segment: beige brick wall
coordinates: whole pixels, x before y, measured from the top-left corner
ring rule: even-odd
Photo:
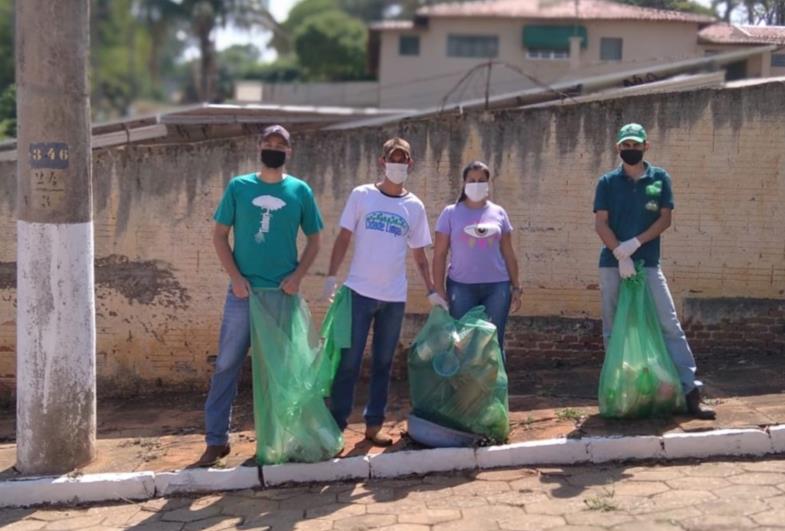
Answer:
[[[671,171],[676,199],[674,225],[664,237],[663,264],[680,311],[686,298],[737,298],[785,299],[785,134],[784,83],[742,89],[649,96],[559,108],[434,118],[397,124],[391,128],[297,134],[291,172],[308,180],[316,192],[326,223],[322,251],[303,288],[318,325],[325,306],[317,301],[342,205],[352,187],[375,179],[377,150],[385,138],[398,132],[412,141],[417,161],[410,188],[426,202],[432,226],[443,206],[457,196],[460,166],[474,157],[488,160],[496,175],[493,198],[507,209],[515,228],[514,243],[521,266],[525,297],[520,315],[598,318],[599,308],[596,267],[600,243],[594,232],[591,208],[596,178],[617,163],[612,147],[613,134],[621,123],[636,120],[648,126],[652,143],[649,160]],[[211,246],[212,213],[230,176],[255,168],[255,139],[251,137],[174,146],[132,146],[94,152],[98,357],[99,382],[104,393],[206,385],[209,367],[207,356],[214,353],[226,281]],[[15,258],[14,165],[0,165],[0,381],[9,392],[13,385],[15,346],[14,262]],[[410,313],[426,312],[424,290],[410,262]]]

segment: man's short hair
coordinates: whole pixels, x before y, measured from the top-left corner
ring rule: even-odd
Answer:
[[[388,159],[389,157],[394,151],[399,150],[403,151],[411,159],[411,148],[409,143],[405,140],[399,137],[393,137],[385,142],[383,146],[383,155],[384,159]]]

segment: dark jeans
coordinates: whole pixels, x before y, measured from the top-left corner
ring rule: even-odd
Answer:
[[[469,284],[457,282],[448,277],[447,282],[448,303],[451,316],[456,319],[460,319],[468,311],[475,306],[483,305],[490,320],[497,327],[498,341],[502,352],[504,352],[504,334],[511,303],[511,283],[507,281],[502,282]]]
[[[372,364],[371,377],[368,402],[363,413],[367,426],[379,426],[384,422],[392,363],[399,339],[404,313],[405,302],[387,302],[365,297],[351,290],[352,300],[352,327],[350,348],[342,350],[341,361],[333,383],[331,398],[331,411],[340,429],[345,429],[353,405],[355,389],[370,328],[373,323]]]
[[[228,442],[230,420],[233,401],[237,394],[237,386],[240,370],[250,347],[250,329],[249,298],[242,299],[235,297],[230,287],[227,293],[220,333],[219,350],[205,407],[206,441],[207,445],[222,445]]]

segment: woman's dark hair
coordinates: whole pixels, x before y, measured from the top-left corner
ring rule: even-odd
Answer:
[[[477,170],[479,171],[483,171],[490,181],[491,176],[489,168],[485,163],[479,160],[474,160],[465,166],[462,172],[462,178],[465,184],[465,181],[469,172]],[[462,186],[461,193],[456,203],[459,203],[463,201],[467,198],[466,193],[465,195],[463,184]]]

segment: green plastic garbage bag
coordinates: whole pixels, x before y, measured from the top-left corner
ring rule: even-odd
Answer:
[[[345,286],[341,286],[337,291],[323,321],[320,335],[322,339],[325,361],[322,365],[318,385],[324,397],[330,396],[333,381],[341,361],[341,350],[351,346],[351,329],[352,325],[351,310],[351,291]]]
[[[508,382],[498,341],[496,327],[486,319],[484,307],[478,306],[469,311],[460,320],[455,320],[441,306],[433,309],[408,354],[408,370],[413,411],[416,416],[443,426],[482,435],[493,442],[503,442],[509,434]]]
[[[257,441],[257,461],[261,464],[276,464],[288,461],[314,462],[331,458],[343,447],[343,437],[325,403],[318,384],[323,365],[326,361],[311,323],[310,313],[304,301],[297,295],[288,295],[278,289],[254,289],[250,298],[254,412]]]
[[[617,418],[638,418],[667,416],[684,411],[685,401],[678,373],[671,359],[665,344],[653,299],[646,281],[646,274],[641,263],[636,266],[637,273],[631,278],[622,280],[611,334],[600,377],[599,392],[599,410],[602,417]]]

